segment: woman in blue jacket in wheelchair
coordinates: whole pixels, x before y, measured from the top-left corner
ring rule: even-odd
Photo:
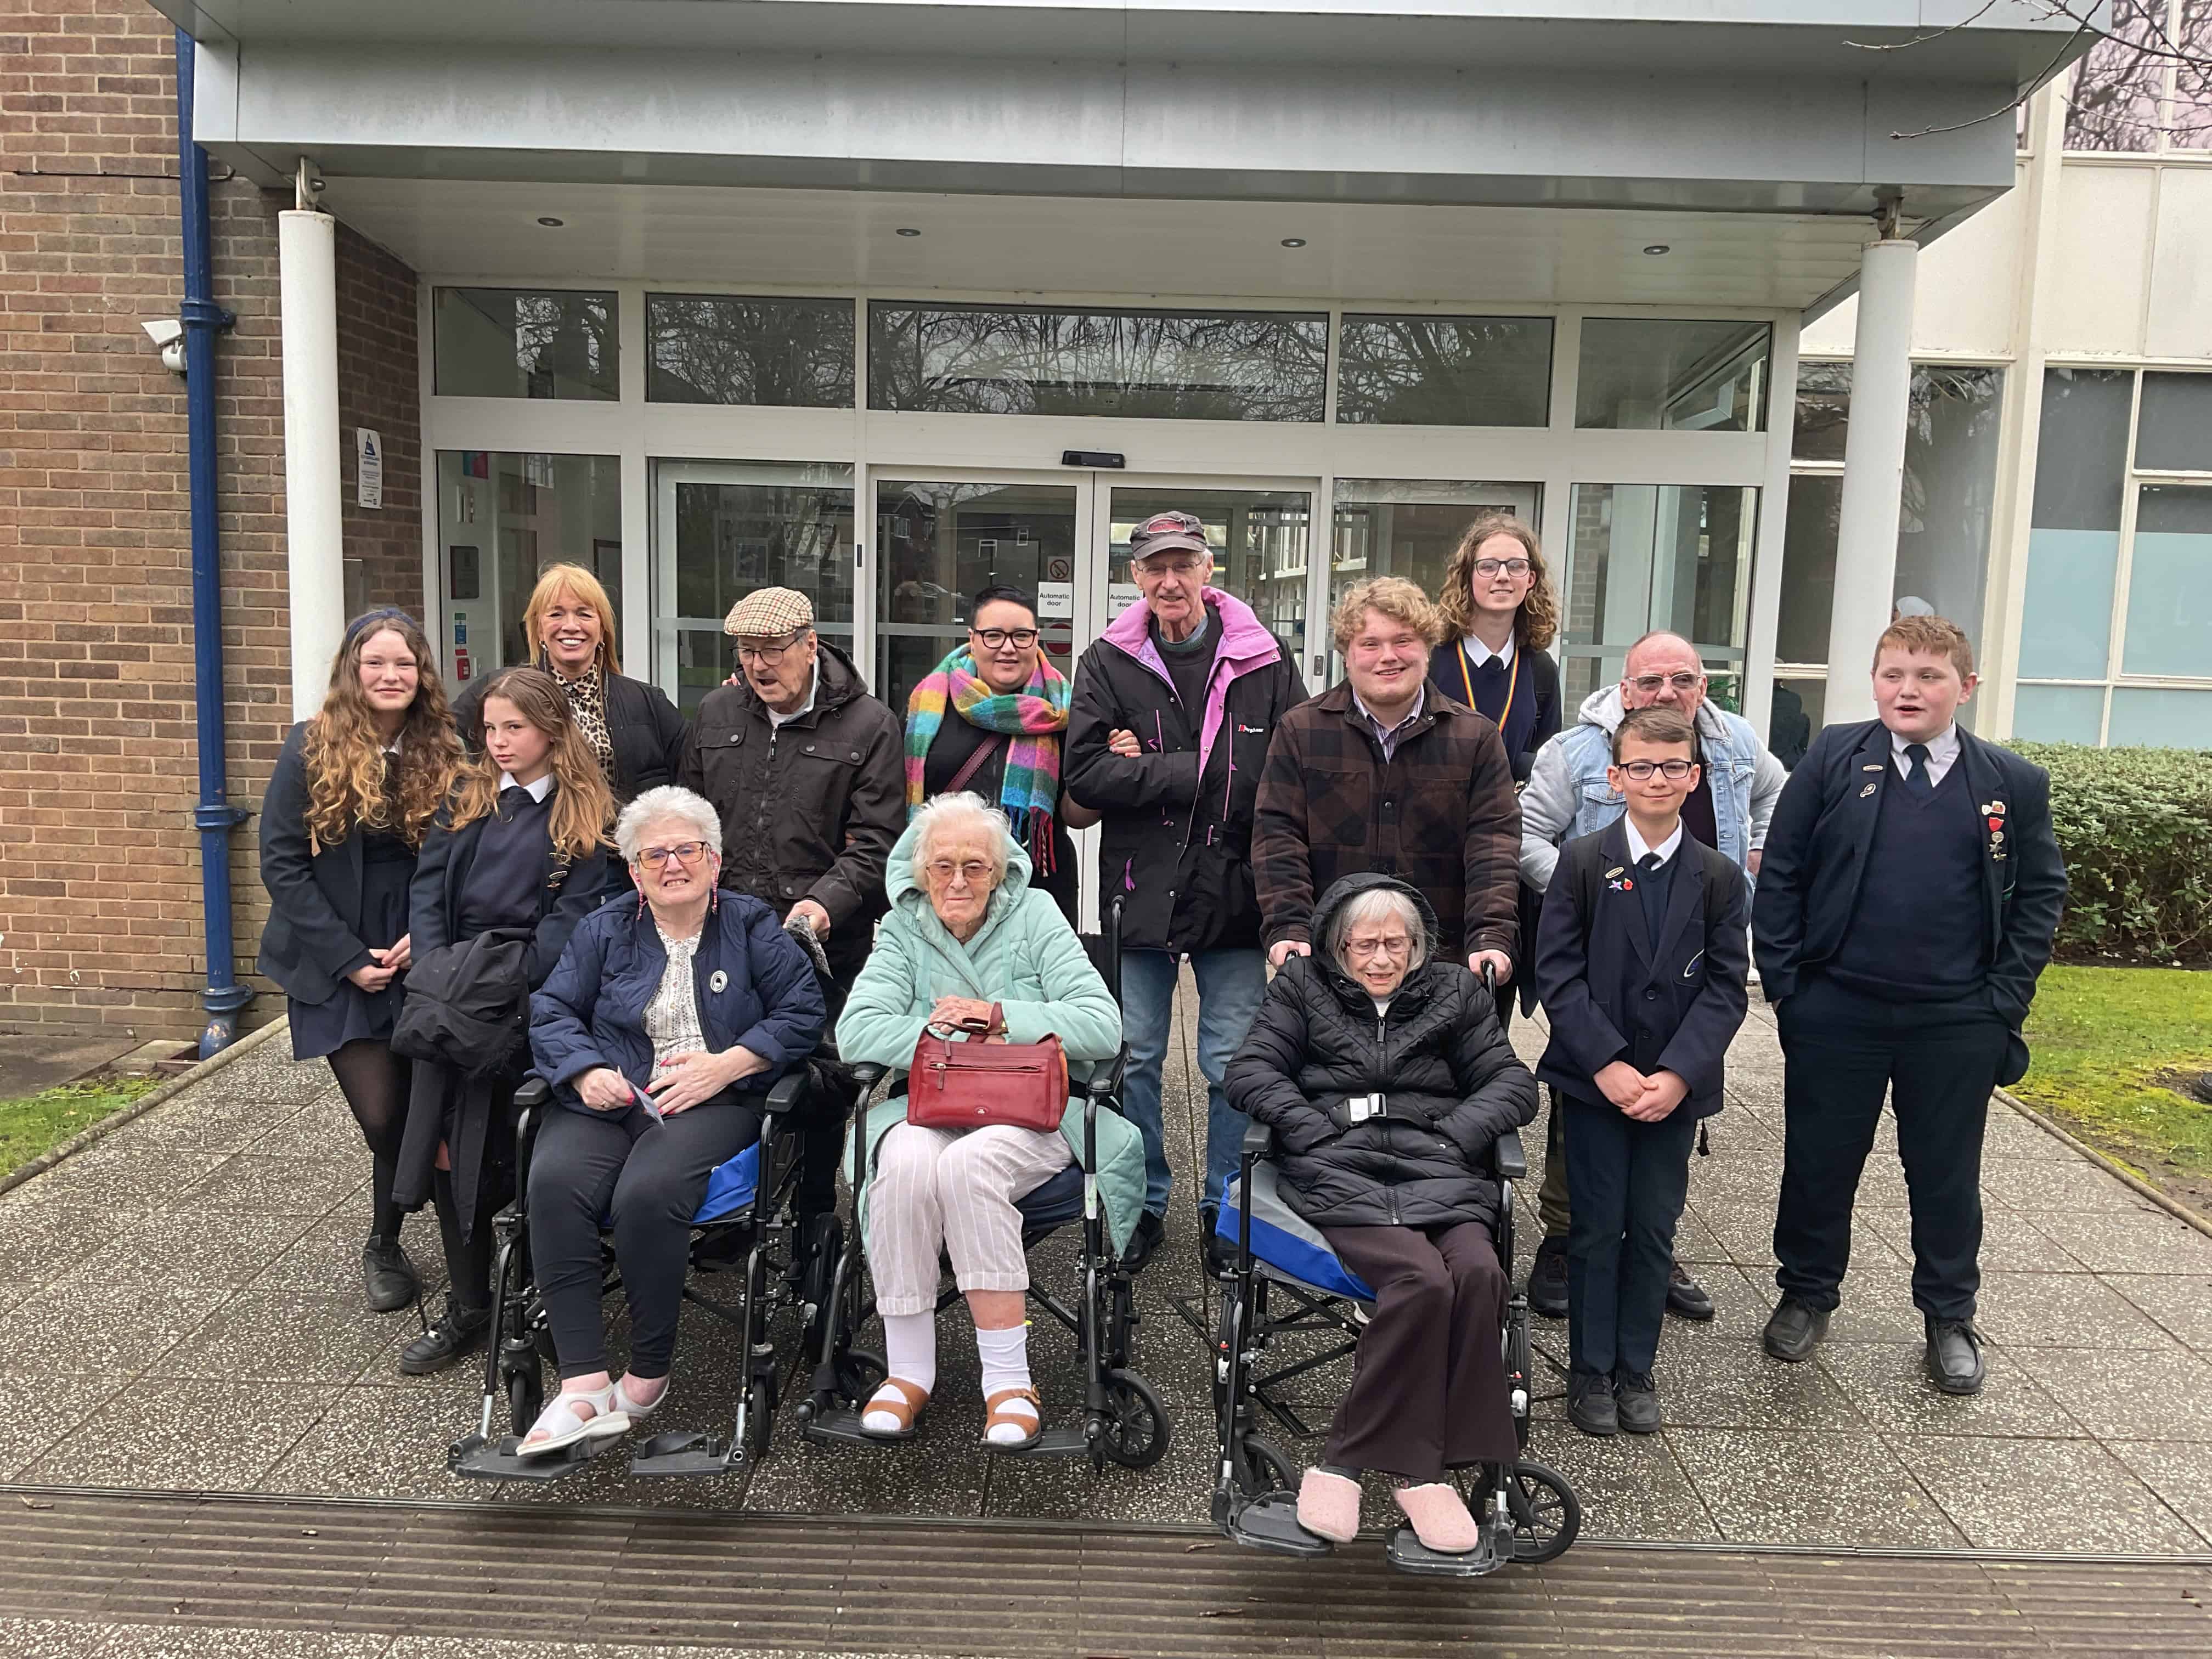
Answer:
[[[643,793],[620,813],[615,840],[637,886],[604,904],[579,927],[554,973],[532,1000],[532,1043],[538,1070],[555,1085],[555,1104],[537,1132],[527,1191],[534,1274],[546,1308],[563,1384],[516,1449],[526,1457],[623,1433],[659,1406],[668,1383],[694,1217],[714,1170],[759,1138],[766,1089],[818,1045],[826,1011],[813,963],[759,900],[719,890],[721,818],[704,799],[679,787],[659,787]],[[601,1226],[609,1220],[632,1324],[629,1370],[617,1382],[608,1372],[603,1330]]]
[[[1415,889],[1390,877],[1365,872],[1340,879],[1322,897],[1314,918],[1315,956],[1291,957],[1276,975],[1224,1082],[1231,1104],[1274,1131],[1281,1195],[1377,1297],[1358,1347],[1353,1383],[1334,1417],[1322,1465],[1305,1473],[1297,1508],[1300,1524],[1322,1537],[1349,1542],[1358,1528],[1360,1473],[1372,1468],[1397,1477],[1396,1501],[1426,1548],[1455,1554],[1476,1549],[1481,1535],[1446,1469],[1516,1461],[1519,1455],[1501,1349],[1509,1289],[1494,1248],[1501,1188],[1486,1171],[1492,1142],[1534,1118],[1536,1084],[1502,1036],[1492,998],[1463,965],[1428,957],[1437,928],[1432,909]]]

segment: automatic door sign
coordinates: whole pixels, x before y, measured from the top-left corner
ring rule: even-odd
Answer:
[[[1073,587],[1072,581],[1048,580],[1040,582],[1037,591],[1037,614],[1041,619],[1072,619]]]

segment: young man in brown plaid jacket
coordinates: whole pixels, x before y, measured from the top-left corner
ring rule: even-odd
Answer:
[[[1355,586],[1338,605],[1332,619],[1335,641],[1347,665],[1346,681],[1292,709],[1275,728],[1260,782],[1252,854],[1270,965],[1311,950],[1310,923],[1316,896],[1344,875],[1370,871],[1395,876],[1420,890],[1440,920],[1438,950],[1480,972],[1486,963],[1504,983],[1518,955],[1517,895],[1520,817],[1510,764],[1496,726],[1426,684],[1428,655],[1440,624],[1435,608],[1413,582],[1385,576]]]

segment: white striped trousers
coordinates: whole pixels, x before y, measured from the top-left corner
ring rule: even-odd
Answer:
[[[1061,1134],[998,1125],[962,1131],[921,1127],[902,1121],[884,1134],[875,1153],[868,1192],[867,1253],[879,1313],[894,1316],[933,1311],[939,1287],[939,1249],[950,1256],[961,1291],[1027,1291],[1029,1280],[1016,1202],[1070,1164],[1073,1153]]]

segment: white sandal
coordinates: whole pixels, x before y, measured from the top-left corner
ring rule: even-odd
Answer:
[[[617,1407],[616,1386],[611,1383],[603,1389],[589,1391],[564,1391],[549,1402],[516,1448],[516,1455],[528,1457],[550,1454],[588,1439],[614,1438],[629,1431],[631,1417]],[[575,1409],[580,1403],[592,1407],[592,1415],[583,1416]]]
[[[646,1419],[665,1403],[669,1395],[670,1382],[665,1378],[660,1393],[650,1404],[641,1403],[629,1395],[625,1385],[629,1377],[626,1375],[613,1384],[616,1394],[614,1410],[627,1416],[633,1425]]]

